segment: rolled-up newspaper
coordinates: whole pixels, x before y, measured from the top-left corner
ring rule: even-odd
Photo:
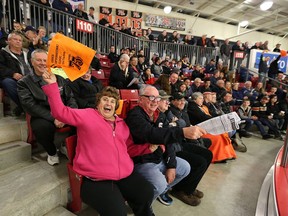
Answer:
[[[206,130],[208,134],[216,135],[221,134],[225,132],[228,132],[239,129],[239,126],[242,122],[240,118],[236,112],[233,112],[226,114],[216,117],[210,119],[205,121],[198,124],[196,125]]]

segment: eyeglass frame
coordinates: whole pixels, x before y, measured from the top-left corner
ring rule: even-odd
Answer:
[[[148,98],[148,100],[152,102],[152,101],[159,102],[160,102],[162,98],[160,96],[146,95],[139,95],[147,98]]]

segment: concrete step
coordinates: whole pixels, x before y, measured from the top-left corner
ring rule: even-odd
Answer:
[[[47,154],[41,158],[37,158],[33,157],[32,163],[25,162],[25,166],[19,166],[15,169],[9,169],[12,171],[0,175],[0,216],[41,216],[46,214],[56,207],[62,206],[66,206],[68,201],[68,192],[69,184],[68,175],[66,167],[67,159],[61,158],[61,163],[57,166],[53,166],[48,165],[46,160]]]
[[[4,117],[0,119],[0,144],[16,141],[21,141],[19,140],[26,141],[27,139],[27,126],[26,121],[22,115],[22,118],[10,117]]]
[[[46,214],[44,215],[47,216],[75,216],[75,214],[74,214],[63,207],[61,206],[58,207],[52,210]]]
[[[0,171],[3,170],[7,169],[12,166],[19,163],[32,160],[31,159],[31,145],[25,142],[21,141],[13,141],[15,142],[11,142],[3,144],[0,145]]]

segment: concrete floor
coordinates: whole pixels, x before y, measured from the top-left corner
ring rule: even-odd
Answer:
[[[259,192],[265,176],[273,163],[277,153],[284,142],[272,139],[268,140],[263,140],[258,137],[254,136],[250,138],[243,138],[244,143],[247,145],[248,151],[245,153],[237,153],[238,158],[234,161],[230,161],[226,164],[211,164],[207,172],[200,183],[198,189],[204,192],[205,195],[201,203],[198,207],[191,207],[174,198],[174,203],[168,207],[163,205],[156,200],[153,204],[154,213],[158,216],[164,216],[168,215],[175,216],[189,216],[193,215],[202,216],[254,216]],[[78,215],[83,216],[98,216],[97,212],[88,207]],[[133,215],[132,213],[128,215]]]

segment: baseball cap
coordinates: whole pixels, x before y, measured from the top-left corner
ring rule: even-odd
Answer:
[[[171,96],[167,94],[164,90],[160,90],[158,91],[161,98],[162,99],[169,99]]]
[[[32,31],[36,32],[36,29],[32,26],[27,26],[24,31],[27,32],[28,31]]]
[[[179,92],[175,93],[172,95],[172,100],[180,100],[185,97],[184,96],[184,95]]]

